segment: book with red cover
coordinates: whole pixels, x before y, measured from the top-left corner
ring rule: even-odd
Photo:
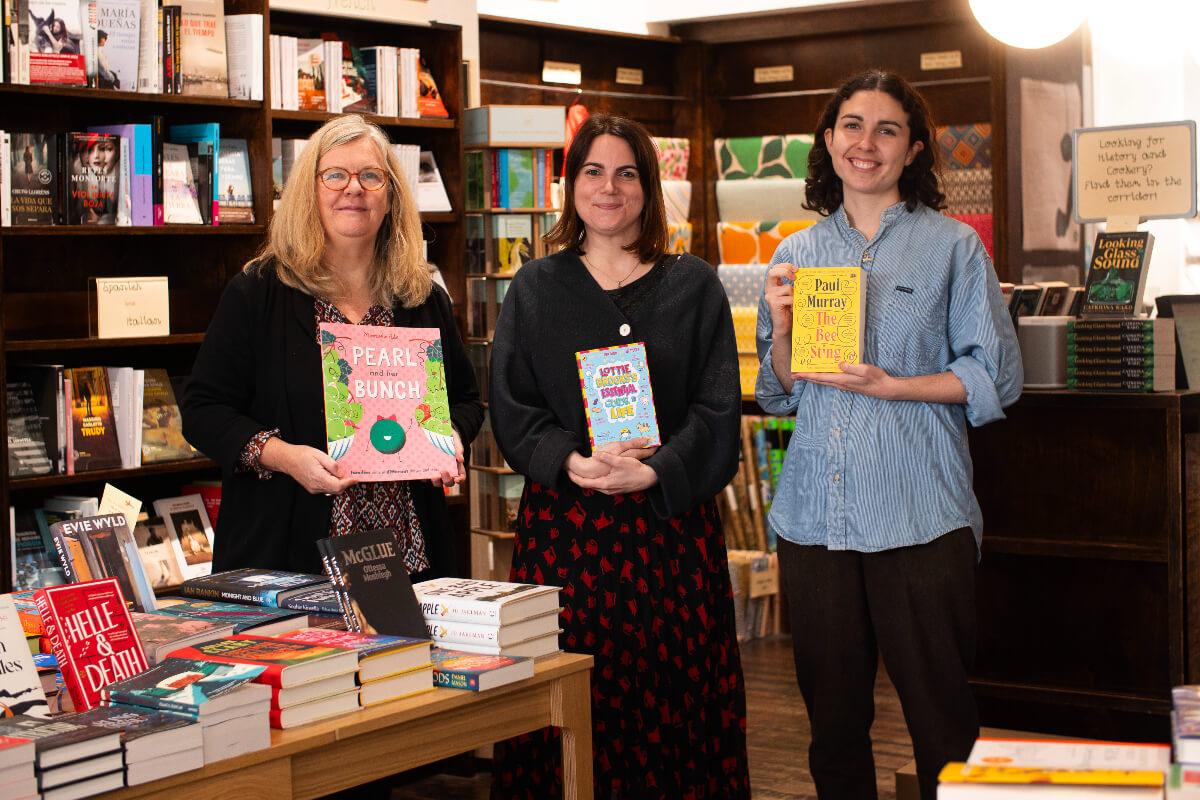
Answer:
[[[342,648],[309,644],[303,642],[245,635],[235,635],[170,652],[169,657],[190,659],[220,663],[258,665],[265,666],[266,670],[253,681],[279,688],[288,688],[344,673],[356,672],[358,668],[358,656],[356,652]]]
[[[127,606],[115,577],[102,580],[40,589],[35,593],[35,601],[40,612],[44,628],[77,712],[99,706],[100,692],[108,684],[128,678],[147,669],[148,665]]]
[[[201,482],[194,482],[183,487],[180,493],[184,495],[194,494],[200,496],[214,530],[217,524],[221,499],[221,483],[217,481],[205,481]]]

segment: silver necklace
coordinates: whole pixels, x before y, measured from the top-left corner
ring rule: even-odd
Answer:
[[[636,262],[633,268],[621,279],[617,281],[616,288],[621,288],[624,282],[630,278],[640,265],[640,262]],[[584,262],[591,270],[607,277],[610,277],[608,275],[594,266],[590,261],[585,254],[581,252],[580,254]]]

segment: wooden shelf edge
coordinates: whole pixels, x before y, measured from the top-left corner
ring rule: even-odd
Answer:
[[[104,102],[163,103],[187,106],[197,106],[253,110],[262,109],[263,101],[233,99],[226,97],[145,93],[100,89],[77,86],[37,85],[0,83],[0,94],[14,94],[95,100]]]
[[[1146,712],[1166,714],[1172,709],[1168,689],[1161,695],[1148,692],[1120,692],[1101,690],[1085,690],[1073,688],[971,678],[970,683],[977,693],[1000,699],[1010,699],[1037,702],[1042,701],[1071,706]]]
[[[102,339],[93,337],[42,339],[6,339],[4,349],[9,352],[28,352],[52,350],[69,350],[155,346],[198,344],[204,340],[205,333],[184,333],[157,337],[115,338]]]
[[[515,538],[515,533],[504,531],[497,531],[475,527],[470,527],[470,534],[478,535],[493,539],[502,540],[511,540]]]
[[[459,215],[452,211],[450,212],[421,212],[420,217],[421,221],[427,223],[454,223],[458,221]]]
[[[84,483],[95,483],[171,474],[181,474],[218,468],[216,462],[206,458],[199,458],[190,460],[151,465],[132,469],[116,469],[85,471],[70,475],[52,475],[24,478],[13,478],[8,481],[8,490],[13,492]]]
[[[345,113],[358,113],[366,120],[382,127],[400,127],[451,130],[458,128],[458,120],[454,118],[412,118],[383,116],[367,113],[350,111]],[[270,113],[272,120],[281,120],[316,123],[323,123],[343,114],[323,111],[271,109]]]
[[[1028,555],[1042,557],[1108,559],[1154,563],[1167,563],[1169,559],[1168,547],[1165,543],[1161,545],[1142,545],[1116,542],[1109,543],[1066,541],[1059,539],[1017,537],[990,535],[985,531],[982,541],[984,551],[1010,555]]]

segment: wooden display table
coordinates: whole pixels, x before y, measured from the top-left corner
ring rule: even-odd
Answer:
[[[480,693],[441,689],[291,730],[272,730],[272,747],[164,779],[99,795],[106,800],[168,796],[173,800],[211,800],[254,797],[264,800],[318,797],[410,769],[485,745],[550,726],[562,728],[564,799],[587,800],[593,797],[590,685],[591,656],[563,653],[539,661],[533,678]]]

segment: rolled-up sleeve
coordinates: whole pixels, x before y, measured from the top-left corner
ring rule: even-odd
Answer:
[[[966,416],[969,423],[976,427],[1004,418],[1003,409],[1019,399],[1023,383],[1023,371],[1020,352],[1012,320],[1006,308],[993,267],[978,239],[960,242],[958,246],[969,250],[956,260],[961,267],[956,269],[950,289],[949,320],[949,344],[953,359],[947,367],[962,383],[967,395]]]
[[[806,382],[796,381],[790,393],[785,390],[775,373],[772,363],[773,341],[773,326],[765,295],[765,283],[760,295],[756,327],[756,349],[760,364],[755,386],[755,397],[760,407],[770,415],[785,416],[795,413]],[[789,241],[785,239],[776,250],[767,270],[779,263],[794,263]]]

